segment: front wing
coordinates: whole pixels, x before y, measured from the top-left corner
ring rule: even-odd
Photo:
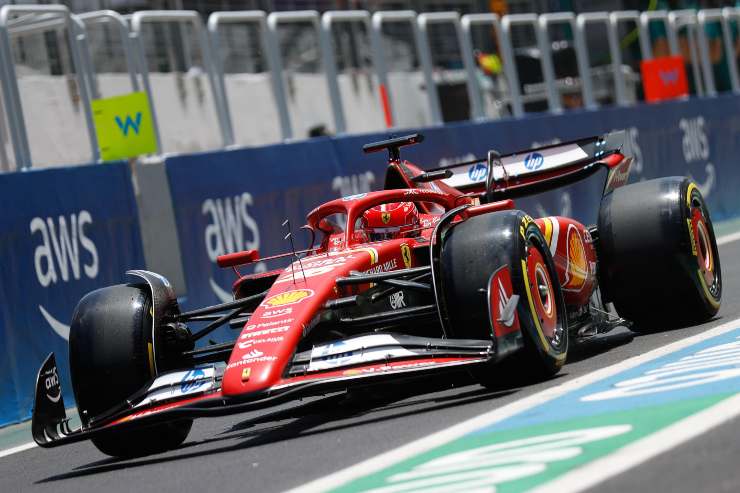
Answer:
[[[320,395],[353,387],[391,380],[397,381],[419,377],[432,373],[456,370],[466,366],[483,364],[496,358],[492,341],[436,339],[379,334],[377,338],[366,336],[345,340],[343,344],[362,347],[356,358],[341,359],[333,358],[331,343],[324,349],[317,347],[308,353],[298,353],[287,375],[274,385],[259,392],[236,396],[225,396],[221,394],[220,383],[225,368],[224,364],[200,366],[192,369],[166,373],[157,377],[119,406],[91,419],[85,425],[71,430],[66,413],[54,353],[48,356],[38,372],[32,423],[32,435],[40,447],[52,447],[93,438],[112,431],[143,426],[176,419],[227,415],[266,408],[299,398]]]

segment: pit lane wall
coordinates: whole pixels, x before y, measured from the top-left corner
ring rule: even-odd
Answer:
[[[144,267],[138,221],[135,214],[136,206],[128,163],[118,163],[102,166],[80,166],[0,175],[0,324],[0,426],[30,417],[37,368],[49,352],[54,351],[57,355],[66,405],[74,405],[69,378],[67,344],[69,324],[75,304],[87,292],[101,286],[123,282],[125,270],[133,266]]]
[[[361,144],[383,138],[388,134],[371,134],[169,157],[164,162],[132,168],[125,163],[51,169],[0,175],[0,376],[0,426],[29,418],[36,370],[49,351],[55,351],[61,367],[65,404],[73,404],[68,374],[66,330],[78,299],[93,288],[126,281],[123,274],[129,268],[147,268],[165,273],[174,282],[185,309],[225,301],[234,278],[233,271],[217,269],[215,258],[220,254],[257,247],[264,256],[289,250],[283,220],[290,219],[297,249],[306,244],[306,238],[298,229],[308,211],[320,203],[337,197],[382,188],[385,168],[384,154],[362,155]],[[419,130],[427,137],[423,144],[401,150],[404,158],[427,167],[483,156],[492,147],[504,153],[626,128],[636,158],[632,181],[670,175],[691,175],[704,191],[715,221],[740,216],[740,168],[740,95],[712,98],[634,107],[572,112],[561,115],[538,115],[519,120],[456,124]],[[518,206],[535,216],[556,214],[573,216],[588,224],[595,221],[604,175],[598,175],[564,190],[518,201]],[[225,327],[212,336],[216,341],[235,337],[234,332]],[[242,272],[275,266],[261,263]]]

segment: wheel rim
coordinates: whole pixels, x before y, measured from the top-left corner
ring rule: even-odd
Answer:
[[[553,347],[558,347],[561,343],[563,332],[563,326],[558,321],[558,306],[554,286],[543,255],[537,247],[533,245],[528,248],[527,265],[527,272],[535,313],[531,314],[538,319],[542,334]]]
[[[713,258],[707,232],[705,223],[702,221],[698,221],[697,226],[698,260],[700,268],[710,273],[713,273]]]
[[[716,270],[716,265],[711,234],[704,213],[702,205],[696,198],[692,200],[691,221],[691,227],[694,238],[696,251],[696,259],[699,272],[712,296],[716,297],[718,278]]]
[[[535,268],[535,284],[540,300],[540,302],[544,309],[545,312],[549,317],[552,313],[554,301],[553,299],[552,287],[543,265],[538,263]]]

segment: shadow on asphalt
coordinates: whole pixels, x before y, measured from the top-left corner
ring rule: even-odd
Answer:
[[[384,392],[371,387],[321,399],[299,407],[280,411],[242,421],[214,438],[188,443],[163,455],[132,459],[122,459],[108,458],[80,466],[73,471],[49,477],[35,483],[46,483],[123,469],[162,464],[169,462],[240,450],[287,440],[370,424],[497,398],[514,393],[518,389],[502,390],[491,390],[481,387],[471,390],[467,388],[471,382],[468,375],[458,375],[457,383],[461,383],[463,387],[435,385],[399,384]],[[399,402],[421,394],[448,390],[458,388],[463,392],[457,394],[416,399],[406,402]],[[188,452],[190,448],[237,439],[239,443],[221,447]],[[292,422],[249,430],[259,424],[295,418]],[[320,426],[351,418],[352,421],[314,430]],[[357,417],[366,417],[358,421]]]
[[[688,329],[713,323],[723,318],[722,316],[716,315],[710,319],[698,322],[694,321],[684,321],[670,322],[663,325],[655,326],[646,326],[645,328],[635,327],[633,329],[636,337],[653,334],[676,331],[677,330]]]
[[[500,367],[504,377],[496,388],[479,387],[471,375],[463,372],[449,375],[446,379],[413,381],[389,385],[365,387],[323,398],[287,409],[281,409],[244,420],[212,438],[186,443],[177,449],[155,456],[133,459],[108,458],[77,467],[74,471],[45,478],[36,483],[46,483],[123,469],[154,465],[220,453],[225,453],[258,446],[380,422],[487,400],[492,400],[518,392],[523,387],[533,383],[504,373],[507,366],[503,363]],[[573,345],[570,351],[568,361],[572,363],[593,357],[630,342],[635,335],[630,330],[598,337]],[[240,440],[237,444],[189,452],[192,448],[235,439]],[[426,396],[432,393],[454,390],[460,391],[452,395]],[[294,421],[256,428],[260,424],[273,423],[290,419]],[[567,377],[567,372],[561,372],[550,380],[554,381]]]
[[[628,330],[610,333],[582,341],[572,345],[569,349],[568,360],[569,363],[576,363],[591,358],[620,346],[630,343],[637,334]]]

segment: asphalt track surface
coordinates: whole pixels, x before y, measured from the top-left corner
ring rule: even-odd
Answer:
[[[120,461],[107,458],[87,442],[46,450],[36,447],[0,458],[0,492],[36,491],[71,492],[103,491],[107,493],[120,492],[216,491],[265,492],[284,491],[301,485],[473,417],[631,357],[702,332],[740,317],[740,240],[720,246],[724,287],[722,307],[716,319],[703,325],[639,336],[622,328],[571,349],[569,361],[558,377],[546,382],[523,387],[513,386],[493,391],[478,386],[465,374],[384,388],[382,392],[329,396],[305,404],[299,408],[197,420],[187,441],[178,450],[133,460]],[[654,491],[688,492],[703,491],[740,491],[740,471],[736,465],[740,453],[740,419],[733,419],[686,443],[670,450],[592,488],[593,492]]]

